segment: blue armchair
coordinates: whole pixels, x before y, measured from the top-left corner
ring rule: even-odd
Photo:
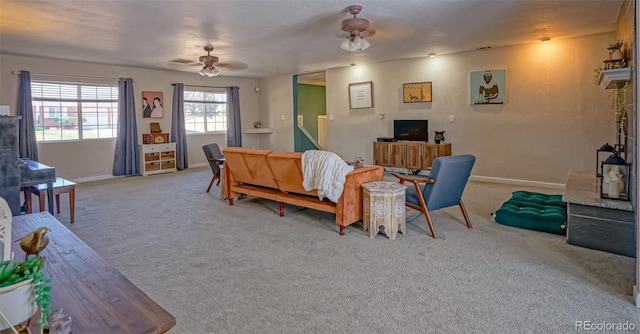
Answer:
[[[411,183],[415,186],[406,188],[406,206],[422,211],[425,216],[433,238],[437,237],[429,211],[432,211],[456,205],[460,207],[468,228],[472,228],[469,218],[461,198],[475,161],[475,156],[471,155],[459,155],[435,158],[428,178],[419,179],[395,173],[391,173],[399,179],[403,185],[406,181]]]

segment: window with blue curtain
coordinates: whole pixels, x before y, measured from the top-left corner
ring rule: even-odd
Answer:
[[[118,108],[118,85],[103,85],[60,82],[32,81],[31,85],[32,93],[33,117],[37,141],[55,141],[78,140],[106,138],[115,138],[117,134]]]
[[[227,96],[226,89],[222,88],[199,88],[197,91],[192,88],[185,88],[184,95],[184,106],[185,128],[188,133],[200,133],[225,132],[227,128]]]

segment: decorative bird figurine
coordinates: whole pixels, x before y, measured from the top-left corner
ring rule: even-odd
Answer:
[[[20,247],[24,250],[26,254],[26,259],[31,254],[35,254],[36,258],[40,252],[48,245],[49,241],[48,237],[45,234],[52,231],[45,227],[40,227],[35,230],[29,233],[16,241],[20,241]]]

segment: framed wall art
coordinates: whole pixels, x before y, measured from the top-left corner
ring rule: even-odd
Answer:
[[[496,70],[489,70],[470,72],[470,104],[502,104],[506,103],[506,69],[498,69]]]
[[[432,82],[419,82],[417,83],[407,83],[403,84],[403,102],[406,103],[429,102],[432,102]]]
[[[350,107],[351,109],[366,108],[373,108],[372,91],[372,84],[371,80],[366,82],[355,83],[349,84],[349,91]]]
[[[163,118],[163,92],[156,92],[142,91],[142,109],[144,118]]]

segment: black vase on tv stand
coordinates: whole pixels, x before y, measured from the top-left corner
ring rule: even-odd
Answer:
[[[437,130],[433,131],[435,132],[434,140],[436,144],[439,144],[445,140],[444,135],[445,130]]]

